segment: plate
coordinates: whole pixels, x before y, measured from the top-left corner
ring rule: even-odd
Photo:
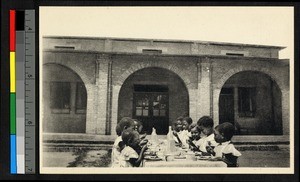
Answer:
[[[197,156],[197,160],[208,160],[212,158],[211,156]]]
[[[157,161],[162,160],[162,159],[156,156],[145,156],[144,159],[152,161]]]

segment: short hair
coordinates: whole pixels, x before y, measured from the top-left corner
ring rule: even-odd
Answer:
[[[136,134],[139,134],[137,131],[131,128],[129,128],[125,129],[122,133],[122,141],[127,145],[131,142],[132,142],[133,139]]]
[[[189,131],[190,131],[194,128],[196,128],[199,133],[201,132],[201,128],[196,124],[198,123],[192,123],[189,127]]]
[[[213,127],[214,123],[212,118],[209,116],[204,116],[200,118],[197,122],[198,126],[209,127]]]
[[[186,121],[190,126],[193,122],[193,121],[191,117],[184,117],[183,120]]]
[[[215,127],[216,130],[220,132],[219,133],[228,141],[231,140],[232,136],[233,137],[235,130],[235,129],[234,125],[228,122],[224,122],[226,123],[223,123]]]
[[[134,120],[131,118],[127,117],[123,117],[119,122],[116,127],[116,132],[118,136],[122,136],[121,135],[124,129],[125,127],[125,129],[129,127],[134,125]]]
[[[178,120],[182,122],[184,118],[184,117],[181,116],[177,118],[176,121],[178,121]]]

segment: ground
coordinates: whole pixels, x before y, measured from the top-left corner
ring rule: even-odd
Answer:
[[[43,157],[43,166],[46,167],[109,167],[111,159],[111,150],[79,150],[75,152],[44,152]],[[241,151],[242,155],[239,159],[239,166],[242,167],[289,167],[289,158],[290,156],[288,148],[280,148],[276,150],[247,150]]]

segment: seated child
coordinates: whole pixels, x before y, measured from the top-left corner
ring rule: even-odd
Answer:
[[[188,141],[189,146],[192,151],[200,151],[199,148],[201,144],[200,135],[201,131],[197,124],[194,123],[190,125],[191,136]]]
[[[213,154],[216,158],[217,160],[221,160],[225,162],[227,165],[227,167],[238,167],[237,160],[240,155],[241,157],[241,154],[234,146],[231,142],[231,139],[235,131],[235,130],[234,126],[230,123],[229,122],[225,122],[215,127],[215,132],[214,130],[215,136],[215,141],[219,144],[212,150],[209,149],[209,153]]]
[[[177,119],[177,120],[173,122],[173,137],[175,141],[176,144],[181,146],[182,144],[181,138],[182,134],[182,119],[184,118],[180,117],[178,118]]]
[[[140,167],[141,163],[143,159],[144,153],[147,148],[147,145],[144,145],[141,149],[140,146],[140,138],[139,133],[131,128],[127,128],[129,129],[124,130],[122,134],[122,139],[125,145],[124,149],[121,151],[120,162],[120,167]],[[138,150],[139,152],[139,153],[137,152]]]
[[[203,154],[207,154],[207,150],[206,149],[211,147],[214,148],[217,144],[214,138],[214,133],[213,127],[214,123],[212,118],[208,116],[204,116],[200,118],[197,123],[198,127],[199,127],[203,134],[203,138],[202,136],[199,142],[201,143],[199,148],[202,153]]]
[[[111,161],[111,167],[119,167],[119,159],[121,152],[121,151],[125,146],[125,145],[122,140],[122,135],[121,137],[123,130],[124,130],[128,128],[132,128],[134,127],[134,123],[133,119],[132,119],[128,117],[123,117],[119,122],[116,127],[116,132],[118,136],[115,141],[112,148]]]
[[[182,121],[183,131],[183,136],[184,134],[187,139],[190,137],[191,137],[190,128],[191,123],[192,125],[192,119],[189,117],[185,117],[185,119],[184,117]]]
[[[134,130],[138,131],[140,135],[142,132],[143,126],[141,122],[139,120],[135,119],[133,119],[134,123]]]

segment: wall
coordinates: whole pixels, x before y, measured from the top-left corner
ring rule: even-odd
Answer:
[[[167,70],[159,68],[148,68],[137,71],[133,74],[126,80],[122,86],[119,97],[118,108],[118,121],[123,117],[132,117],[133,91],[133,84],[144,84],[149,85],[154,84],[167,85],[169,89],[169,125],[173,121],[178,117],[184,115],[185,113],[189,113],[189,105],[188,92],[185,85],[179,77],[175,74]]]
[[[43,131],[53,133],[85,133],[86,125],[86,114],[84,113],[79,114],[75,112],[76,85],[77,81],[82,83],[82,81],[78,75],[69,69],[63,66],[56,64],[44,64],[43,67],[43,94],[42,99],[44,112],[43,110]],[[50,107],[50,82],[56,82],[54,81],[65,82],[70,82],[71,87],[70,96],[71,94],[70,103],[71,107],[70,108],[70,113],[53,113]],[[56,99],[61,99],[60,97]]]
[[[270,77],[265,74],[259,72],[250,71],[240,72],[234,75],[228,79],[224,85],[224,87],[256,87],[256,110],[255,117],[240,117],[237,113],[236,116],[235,121],[238,122],[241,127],[248,131],[243,134],[274,134],[282,129],[275,126],[280,127],[278,123],[282,123],[282,119],[279,116],[282,110],[275,110],[278,112],[278,116],[275,119],[273,112],[274,102],[278,103],[282,102],[280,97],[274,98],[273,93],[275,90],[276,94],[281,93],[278,86],[271,86],[276,84],[270,78]],[[236,96],[235,99],[239,99]],[[237,110],[234,112],[238,112]]]

